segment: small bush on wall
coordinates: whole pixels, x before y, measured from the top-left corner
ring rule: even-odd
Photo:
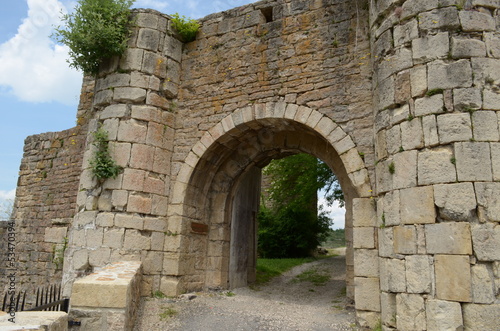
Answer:
[[[121,55],[125,51],[130,33],[130,8],[135,0],[79,0],[74,12],[70,14],[63,15],[62,19],[66,26],[56,28],[54,36],[57,41],[67,45],[70,49],[70,66],[81,70],[86,74],[97,74],[99,66],[103,59]]]
[[[200,25],[197,21],[193,19],[189,19],[184,16],[181,16],[177,13],[172,15],[172,23],[174,28],[180,35],[184,42],[189,42],[195,40],[197,32],[198,32]]]

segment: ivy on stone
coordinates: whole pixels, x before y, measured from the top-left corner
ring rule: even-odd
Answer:
[[[68,60],[70,66],[81,70],[86,74],[97,74],[101,63],[105,59],[122,55],[126,48],[130,32],[131,25],[130,18],[130,8],[135,0],[79,0],[74,12],[69,14],[63,15],[62,20],[66,25],[63,27],[58,26],[55,30],[54,36],[57,41],[66,45],[70,48],[70,60]]]
[[[93,144],[97,148],[92,159],[90,161],[91,168],[92,172],[97,179],[101,181],[110,178],[115,178],[122,172],[123,168],[117,165],[115,161],[111,157],[109,151],[109,147],[108,133],[101,127],[96,131],[92,134],[94,139]]]

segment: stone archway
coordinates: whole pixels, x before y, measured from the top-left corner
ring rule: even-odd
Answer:
[[[226,287],[230,285],[231,246],[239,244],[231,244],[231,220],[236,212],[231,207],[236,195],[238,183],[252,182],[248,174],[256,174],[262,166],[266,165],[271,159],[301,152],[313,155],[327,163],[337,176],[346,197],[346,228],[348,247],[347,261],[348,267],[348,296],[354,299],[354,262],[352,220],[354,202],[358,207],[357,214],[365,216],[371,212],[360,212],[362,208],[373,210],[373,204],[357,204],[358,198],[370,199],[371,189],[366,168],[358,150],[349,135],[329,118],[310,108],[280,102],[274,103],[257,104],[237,110],[205,133],[198,143],[194,146],[179,173],[178,180],[175,184],[173,201],[180,226],[182,245],[179,259],[180,281],[179,286],[186,290],[204,287]],[[374,242],[374,230],[372,229],[371,238],[367,238],[366,242]],[[252,262],[247,260],[246,265],[253,267]],[[245,243],[249,249],[253,249],[252,245]],[[251,272],[247,275],[251,280]],[[242,255],[248,256],[249,251]]]

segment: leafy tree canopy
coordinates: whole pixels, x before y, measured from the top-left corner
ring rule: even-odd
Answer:
[[[322,189],[326,191],[326,199],[330,204],[335,200],[343,201],[343,195],[335,175],[331,171],[328,166],[314,157],[306,154],[298,154],[293,156],[273,161],[264,169],[264,174],[271,182],[270,186],[264,194],[259,215],[259,253],[262,257],[271,258],[294,257],[301,257],[309,255],[328,234],[331,221],[322,210],[318,215],[317,205],[317,192]]]
[[[74,12],[70,14],[63,15],[62,19],[65,24],[64,28],[56,27],[54,36],[57,41],[67,45],[70,49],[70,66],[81,70],[86,74],[97,74],[99,66],[103,59],[121,55],[125,51],[130,33],[130,8],[135,0],[79,0]]]

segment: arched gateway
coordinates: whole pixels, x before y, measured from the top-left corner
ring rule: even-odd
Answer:
[[[95,80],[86,78],[76,128],[66,132],[28,138],[18,189],[15,209],[20,241],[26,243],[26,270],[20,270],[19,280],[40,284],[50,277],[62,277],[68,294],[74,278],[110,262],[127,260],[142,261],[142,295],[160,290],[170,295],[211,286],[242,286],[254,277],[255,245],[255,216],[258,200],[260,169],[272,159],[303,151],[322,159],[336,173],[346,197],[347,274],[348,296],[354,298],[358,322],[373,326],[380,319],[386,330],[490,330],[498,324],[500,312],[500,156],[499,109],[500,64],[499,5],[497,1],[333,0],[324,1],[266,0],[204,18],[196,40],[183,45],[171,28],[170,17],[152,10],[135,10],[137,27],[122,58],[109,60]],[[88,168],[93,152],[91,133],[101,126],[108,132],[113,157],[125,170],[116,178],[98,184]],[[51,261],[50,247],[64,247],[64,236],[69,235],[62,273]]]

